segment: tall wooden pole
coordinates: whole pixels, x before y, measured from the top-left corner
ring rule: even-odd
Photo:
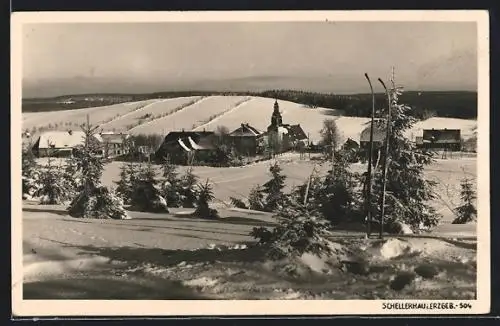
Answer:
[[[366,205],[366,210],[368,223],[367,224],[367,237],[370,237],[371,233],[372,213],[372,201],[371,197],[372,187],[372,178],[373,144],[374,123],[375,107],[375,97],[372,84],[369,77],[367,73],[365,73],[365,77],[369,84],[372,96],[372,102],[371,121],[370,128],[369,151],[368,165],[367,178],[367,182]]]
[[[383,163],[383,172],[382,181],[383,179],[382,195],[380,211],[381,211],[380,222],[380,229],[379,236],[381,240],[383,237],[384,224],[385,206],[385,199],[387,179],[388,158],[389,150],[390,131],[391,119],[391,112],[392,104],[391,95],[389,91],[383,81],[379,77],[379,81],[383,86],[385,90],[388,100],[388,108],[387,119],[386,134],[384,154]],[[394,71],[393,69],[392,75],[394,75]]]

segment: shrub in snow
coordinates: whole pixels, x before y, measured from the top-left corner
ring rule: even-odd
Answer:
[[[116,192],[123,200],[125,204],[129,204],[132,196],[133,190],[133,185],[138,172],[133,162],[128,162],[120,167],[120,180],[116,183],[117,185]]]
[[[237,208],[244,209],[248,209],[248,207],[243,201],[239,199],[234,197],[230,197],[231,204],[235,207]]]
[[[250,235],[259,240],[260,244],[264,245],[268,248],[267,254],[270,258],[277,259],[293,256],[300,256],[307,252],[319,256],[331,254],[331,248],[329,245],[328,236],[330,235],[329,228],[329,222],[322,218],[319,213],[313,210],[313,206],[300,204],[295,201],[291,201],[290,203],[279,210],[276,217],[279,221],[279,225],[272,229],[261,227],[257,227],[252,230]]]
[[[271,174],[271,179],[262,186],[262,191],[265,195],[264,206],[264,210],[270,212],[275,211],[279,209],[284,205],[286,197],[283,191],[285,184],[286,176],[282,175],[282,170],[278,163],[276,162],[270,167],[269,171]]]
[[[335,153],[331,169],[324,178],[320,184],[312,189],[315,202],[318,206],[320,211],[324,218],[335,224],[352,221],[359,216],[357,210],[361,207],[356,189],[357,185],[357,176],[349,170],[349,162],[347,158],[347,154],[342,150]]]
[[[23,195],[32,195],[35,190],[37,186],[37,181],[39,176],[38,171],[39,173],[39,167],[36,162],[35,157],[31,149],[31,143],[27,148],[22,150],[22,187]]]
[[[477,197],[476,194],[476,189],[475,191],[472,181],[466,177],[461,180],[461,193],[460,191],[462,205],[458,206],[455,210],[457,216],[452,223],[455,224],[463,224],[471,222],[475,220],[477,216],[477,210],[474,203]]]
[[[50,158],[47,167],[43,168],[41,172],[40,171],[39,185],[33,195],[40,198],[40,204],[47,205],[55,205],[63,203],[71,198],[72,191],[69,190],[62,173],[60,167],[52,165]]]
[[[123,207],[123,203],[122,199],[107,188],[107,187],[100,185],[91,188],[87,191],[82,191],[72,202],[68,210],[70,216],[81,218],[88,218],[105,219],[109,218],[116,219],[131,219]]]
[[[163,171],[163,176],[165,180],[162,186],[162,195],[166,200],[169,207],[179,207],[182,205],[181,190],[181,180],[178,175],[177,171],[177,167],[166,160],[162,167]]]
[[[260,186],[256,186],[250,190],[248,201],[249,201],[249,208],[253,210],[262,211],[264,210],[264,195],[261,187]]]
[[[212,187],[207,179],[206,184],[199,185],[198,197],[196,201],[196,209],[194,213],[193,212],[194,216],[202,218],[219,218],[219,215],[216,209],[209,208],[209,203],[215,198],[213,192]]]
[[[161,194],[161,190],[158,184],[158,180],[156,178],[156,174],[149,162],[144,170],[139,172],[135,179],[134,179],[132,192],[130,200],[130,204],[134,209],[145,212],[168,212],[167,203]]]
[[[196,184],[197,184],[198,178],[193,172],[192,166],[191,166],[181,178],[181,184],[180,193],[181,195],[182,207],[187,208],[194,208],[198,196]]]

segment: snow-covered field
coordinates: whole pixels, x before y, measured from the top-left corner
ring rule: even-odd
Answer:
[[[265,131],[270,122],[271,115],[275,99],[259,97],[239,96],[218,96],[198,97],[194,96],[169,99],[159,99],[92,108],[66,111],[56,111],[33,113],[23,113],[23,130],[58,124],[63,130],[67,128],[64,124],[69,121],[76,125],[86,122],[86,114],[90,114],[91,123],[95,125],[102,125],[102,129],[127,131],[133,134],[165,134],[171,131],[186,130],[216,130],[218,126],[224,126],[231,130],[238,128],[243,123],[248,123],[261,131]],[[278,101],[283,118],[283,123],[294,124],[301,124],[303,129],[309,136],[311,141],[316,142],[320,139],[320,132],[324,119],[335,119],[343,139],[351,138],[357,141],[363,129],[367,127],[368,118],[342,116],[342,111],[320,108],[311,109],[301,104],[287,101]],[[407,134],[413,139],[422,134],[422,129],[442,128],[461,129],[463,137],[467,139],[473,135],[473,129],[478,125],[476,120],[434,117],[417,123]],[[139,119],[147,114],[149,118]]]
[[[130,126],[134,127],[139,123],[145,123],[149,119],[159,119],[159,118],[173,113],[177,109],[201,99],[202,97],[194,96],[192,97],[182,97],[170,99],[164,99],[155,101],[138,109],[128,113],[123,114],[109,122],[101,125],[104,130],[111,130],[115,129],[121,131],[126,131],[132,128]],[[140,122],[143,118],[145,122]],[[146,119],[143,117],[149,117]]]
[[[402,298],[411,299],[473,299],[475,295],[476,273],[476,245],[474,241],[457,239],[452,229],[448,238],[403,238],[392,240],[381,246],[378,241],[362,241],[357,233],[333,235],[332,244],[338,253],[328,260],[311,255],[304,255],[298,260],[271,261],[264,258],[259,249],[252,248],[248,233],[255,226],[271,226],[273,221],[268,214],[243,212],[239,210],[221,210],[222,219],[214,221],[190,218],[183,214],[183,209],[173,209],[170,214],[155,214],[131,212],[133,220],[82,220],[69,217],[61,206],[44,207],[25,203],[23,207],[24,299],[355,299]],[[395,277],[430,264],[436,269],[433,279],[418,276],[402,290],[397,290]],[[353,262],[362,262],[362,269]],[[354,265],[345,264],[345,260],[352,261]]]
[[[263,184],[270,179],[269,168],[274,161],[263,161],[240,167],[221,168],[202,166],[196,166],[192,169],[202,183],[208,179],[213,186],[217,206],[226,206],[230,201],[230,197],[242,199],[247,198],[252,187]],[[477,174],[477,161],[475,157],[470,158],[466,157],[462,158],[457,157],[452,159],[436,159],[435,163],[425,169],[425,174],[428,179],[437,182],[436,193],[439,197],[432,203],[443,216],[442,221],[448,223],[455,218],[450,208],[457,206],[460,200],[460,182],[463,177],[468,176],[475,178]],[[328,172],[328,165],[322,165],[317,161],[307,159],[301,160],[299,154],[287,153],[276,158],[283,170],[283,174],[287,177],[285,190],[289,191],[295,186],[303,184],[314,170],[320,173]],[[120,178],[120,167],[125,163],[119,162],[111,162],[106,164],[103,172],[102,181],[105,186],[115,187]],[[359,163],[350,166],[353,171],[362,172],[366,171],[366,165]],[[64,164],[65,159],[54,159],[54,164]],[[177,170],[182,174],[188,168],[180,165]],[[46,164],[47,158],[41,158],[37,160],[41,164]],[[161,174],[161,166],[156,166],[159,177]]]
[[[162,134],[165,130],[167,134],[169,131],[190,130],[206,123],[212,118],[214,118],[220,114],[229,110],[241,103],[248,97],[242,96],[209,96],[211,97],[206,97],[185,108],[163,118],[152,121],[141,125],[130,130],[131,133],[140,134]]]
[[[83,220],[69,217],[62,206],[42,206],[27,202],[23,203],[24,298],[29,299],[69,298],[78,299],[379,299],[469,299],[475,296],[476,272],[476,247],[474,241],[459,238],[476,236],[476,224],[452,225],[452,209],[459,201],[460,180],[465,174],[476,175],[476,158],[456,158],[438,161],[426,169],[426,177],[437,181],[439,198],[432,203],[443,215],[442,224],[430,234],[439,238],[402,238],[383,245],[360,240],[361,232],[337,231],[333,244],[338,250],[332,261],[325,261],[313,256],[304,256],[298,261],[266,261],[257,249],[244,249],[252,240],[248,234],[254,226],[272,226],[273,218],[267,214],[227,208],[229,197],[246,198],[253,186],[266,182],[269,178],[268,170],[271,162],[261,162],[241,167],[226,168],[194,167],[194,172],[202,182],[207,179],[213,183],[217,206],[223,219],[211,221],[187,217],[185,209],[172,209],[170,214],[152,214],[131,212],[132,220]],[[149,113],[153,117],[164,116],[133,128],[131,133],[159,133],[182,129],[191,129],[193,124],[200,129],[214,130],[221,124],[233,130],[245,121],[263,131],[269,123],[274,99],[212,96],[205,98],[184,98],[127,103],[108,107],[52,112],[23,114],[23,129],[68,121],[81,124],[90,112],[93,124],[108,122],[106,128],[122,128],[137,122],[139,118]],[[292,102],[279,101],[284,123],[300,123],[313,141],[318,139],[324,118],[334,118],[343,136],[357,140],[368,119],[342,116],[339,111],[307,108]],[[317,171],[326,172],[327,166],[318,166],[316,161],[300,160],[298,154],[286,154],[278,158],[286,176],[287,189],[304,182],[316,166]],[[417,124],[414,129],[449,127],[472,131],[477,121],[458,119],[432,118]],[[418,276],[402,290],[392,288],[395,276],[414,271],[425,263],[432,265],[437,271],[433,278]],[[121,162],[111,162],[105,166],[102,180],[105,185],[114,186],[119,177]],[[356,272],[345,266],[339,268],[340,260],[365,259],[366,268]],[[355,164],[351,167],[358,172],[367,168],[361,164]],[[388,257],[387,253],[405,253],[398,257]]]

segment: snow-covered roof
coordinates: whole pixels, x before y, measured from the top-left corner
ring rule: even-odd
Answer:
[[[42,148],[45,149],[49,147],[62,149],[63,148],[72,148],[84,144],[85,137],[85,133],[82,131],[48,131],[41,134],[39,138],[38,144],[38,148]],[[94,135],[95,139],[99,141],[102,141],[98,135]]]
[[[260,131],[255,128],[251,126],[247,123],[243,123],[245,124],[241,124],[241,126],[229,134],[232,136],[258,136],[262,134]]]
[[[192,150],[187,146],[186,145],[182,140],[182,139],[179,138],[177,141],[180,146],[186,151],[188,152]]]
[[[198,145],[198,144],[195,143],[191,137],[188,137],[188,140],[191,147],[192,148],[195,150],[203,149],[203,147]]]

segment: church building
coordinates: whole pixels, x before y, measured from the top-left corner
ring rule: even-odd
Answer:
[[[299,124],[292,125],[283,123],[283,120],[277,100],[275,101],[271,118],[271,123],[267,128],[266,136],[268,147],[275,153],[284,152],[293,149],[297,149],[301,148],[307,144],[307,136],[306,134]]]

